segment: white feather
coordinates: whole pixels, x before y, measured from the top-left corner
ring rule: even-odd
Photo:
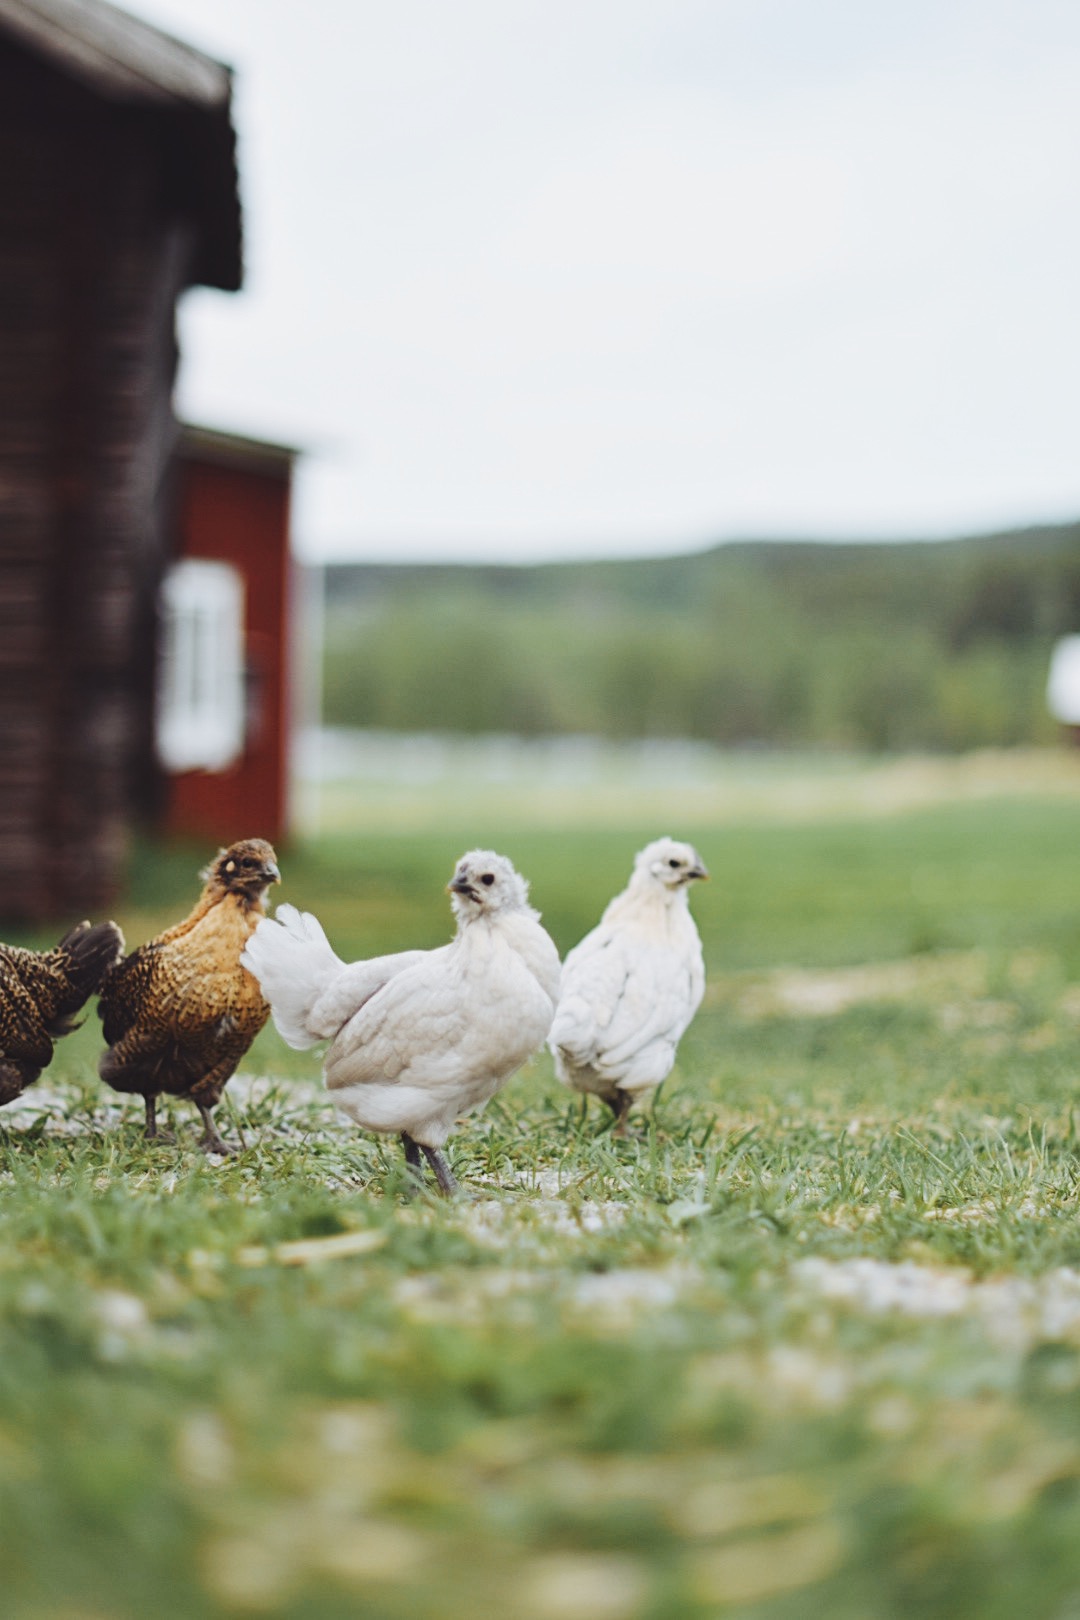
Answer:
[[[629,886],[609,903],[599,924],[568,954],[563,969],[561,998],[548,1039],[559,1078],[575,1090],[601,1095],[620,1113],[630,1100],[654,1089],[664,1080],[674,1064],[678,1043],[700,1004],[704,989],[704,967],[699,935],[688,906],[688,883],[708,875],[693,847],[664,838],[638,853]]]
[[[326,1034],[313,1019],[313,1009],[328,981],[346,966],[334,953],[318,920],[311,913],[303,913],[287,902],[278,907],[274,919],[264,918],[257,926],[240,957],[241,964],[258,980],[278,1031],[290,1046],[302,1049],[313,1045]]]
[[[403,952],[346,965],[333,951],[317,918],[286,903],[277,908],[274,919],[264,919],[256,928],[240,958],[241,962],[256,978],[270,1005],[273,1022],[287,1043],[302,1050],[334,1036],[348,1017],[386,982],[425,952]]]
[[[453,942],[432,951],[412,951],[346,965],[333,953],[315,917],[286,917],[276,924],[261,924],[247,949],[245,963],[260,981],[280,1033],[295,1046],[329,1038],[324,1077],[337,1105],[364,1128],[378,1132],[407,1132],[418,1144],[441,1148],[458,1116],[483,1105],[544,1042],[553,1018],[559,983],[559,954],[527,902],[527,888],[508,860],[489,851],[472,851],[459,862],[450,891],[459,926]]]

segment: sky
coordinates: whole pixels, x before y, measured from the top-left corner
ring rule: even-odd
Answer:
[[[1080,5],[1067,0],[361,0],[127,0],[128,9],[233,66],[247,267],[240,295],[193,289],[182,298],[179,408],[189,421],[300,446],[294,525],[298,552],[311,560],[530,560],[685,552],[731,538],[930,538],[1080,517]]]

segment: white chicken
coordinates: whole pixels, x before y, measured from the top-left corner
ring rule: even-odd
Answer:
[[[410,951],[346,964],[334,953],[317,918],[285,904],[258,926],[242,954],[241,961],[259,982],[278,1031],[291,1046],[305,1048],[329,1039],[324,1065],[325,1082],[337,1106],[367,1131],[401,1136],[408,1164],[417,1173],[424,1153],[444,1194],[458,1186],[440,1151],[459,1115],[482,1107],[545,1041],[558,997],[560,966],[557,949],[528,903],[528,887],[508,859],[488,850],[474,850],[461,857],[448,888],[458,927],[455,938],[442,948]]]
[[[688,905],[688,885],[709,875],[694,847],[665,837],[652,842],[637,855],[628,887],[608,904],[598,925],[567,954],[563,969],[560,1001],[548,1039],[559,1079],[577,1091],[599,1095],[614,1111],[616,1130],[621,1133],[632,1102],[657,1088],[673,1067],[678,1043],[700,1004],[704,989],[704,966],[699,935]]]

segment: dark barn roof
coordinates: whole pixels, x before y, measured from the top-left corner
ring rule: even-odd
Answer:
[[[301,451],[296,447],[190,424],[183,424],[178,444],[178,452],[182,457],[199,461],[204,464],[236,469],[266,476],[288,479]]]
[[[188,213],[197,227],[198,246],[189,273],[189,282],[235,292],[242,281],[241,224],[234,131],[231,116],[232,74],[228,67],[103,0],[0,0],[0,35],[106,102],[146,111],[162,128],[172,201],[179,211]]]

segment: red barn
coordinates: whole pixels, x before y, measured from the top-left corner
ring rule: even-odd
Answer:
[[[242,283],[242,227],[229,68],[103,0],[0,0],[0,724],[0,914],[5,924],[99,914],[120,889],[133,828],[192,834],[213,845],[235,834],[280,837],[285,828],[290,706],[288,516],[293,453],[287,449],[178,427],[172,404],[177,362],[176,305],[189,286],[237,291]]]
[[[232,292],[241,284],[241,222],[228,68],[99,0],[0,0],[0,625],[0,908],[5,919],[32,921],[94,913],[109,904],[120,883],[130,828],[149,813],[160,791],[153,742],[156,603],[168,546],[169,469],[177,430],[171,402],[177,361],[175,307],[184,289],[198,284]]]
[[[223,843],[242,836],[282,837],[287,830],[292,675],[290,627],[293,590],[289,540],[291,481],[296,452],[288,447],[190,427],[182,435],[175,456],[176,545],[174,561],[163,581],[157,715],[157,749],[165,774],[163,829]]]

